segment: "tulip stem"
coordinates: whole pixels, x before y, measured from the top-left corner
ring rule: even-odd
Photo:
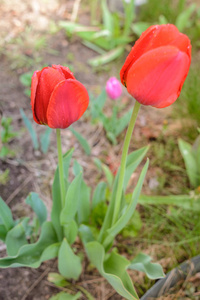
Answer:
[[[124,179],[126,166],[127,158],[130,142],[137,117],[141,105],[140,103],[136,101],[134,106],[132,114],[127,131],[123,147],[121,161],[119,177],[117,190],[114,208],[112,223],[112,225],[114,225],[118,219],[121,205],[122,190],[123,190]]]
[[[60,129],[56,129],[57,141],[58,157],[59,174],[60,189],[61,197],[61,201],[62,207],[64,207],[65,197],[65,192],[66,194],[65,187],[64,177],[63,162],[62,150],[61,141],[61,136]]]

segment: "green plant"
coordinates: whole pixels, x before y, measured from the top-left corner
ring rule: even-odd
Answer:
[[[132,0],[128,3],[124,0],[124,13],[125,15],[122,21],[123,25],[121,27],[120,20],[121,22],[119,15],[116,13],[111,13],[108,8],[106,0],[101,0],[101,8],[103,24],[99,26],[99,28],[81,25],[76,23],[70,22],[61,21],[60,26],[65,29],[68,36],[72,36],[75,34],[79,36],[83,40],[83,44],[88,47],[101,54],[95,58],[88,61],[89,65],[96,67],[109,62],[115,59],[121,55],[125,49],[125,45],[131,41],[130,34],[130,26],[135,16],[134,0]]]
[[[191,145],[181,139],[180,138],[178,142],[180,151],[184,160],[186,168],[186,170],[190,183],[193,188],[198,188],[196,187],[200,186],[200,136],[198,136],[193,145]]]
[[[117,138],[123,131],[127,126],[130,120],[131,114],[131,110],[130,110],[120,117],[118,117],[119,111],[120,113],[121,108],[118,103],[113,101],[112,113],[110,117],[106,116],[104,112],[103,111],[105,104],[107,96],[106,92],[104,89],[96,99],[93,95],[90,95],[90,99],[89,114],[91,115],[91,119],[92,123],[101,122],[105,130],[107,138],[111,141],[112,145],[117,143]]]
[[[4,158],[8,156],[12,156],[15,155],[14,151],[11,150],[9,146],[9,142],[14,138],[18,136],[20,134],[17,132],[13,131],[12,124],[12,118],[10,117],[2,117],[1,122],[1,137],[0,154],[0,158]]]

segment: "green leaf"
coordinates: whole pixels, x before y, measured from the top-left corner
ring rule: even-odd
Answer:
[[[178,16],[175,23],[176,27],[180,30],[178,31],[182,31],[186,28],[190,26],[190,22],[189,20],[196,7],[196,4],[193,4],[191,5],[180,14]]]
[[[101,3],[102,12],[103,16],[103,22],[104,26],[110,33],[111,34],[112,34],[114,29],[113,26],[113,19],[112,15],[109,11],[107,4],[107,1],[106,0],[102,0]]]
[[[140,36],[150,25],[150,23],[144,22],[135,22],[137,23],[133,23],[131,27],[132,30],[139,38]]]
[[[162,268],[160,264],[156,263],[151,263],[152,258],[149,256],[143,253],[139,253],[131,262],[131,263],[128,268],[130,269],[144,272],[148,277],[149,278],[153,280],[160,278],[163,278],[165,275]]]
[[[130,203],[123,214],[113,226],[107,230],[108,234],[108,237],[105,239],[104,244],[105,247],[109,247],[107,246],[112,242],[114,238],[126,225],[131,218],[135,210],[141,191],[143,183],[145,178],[149,163],[149,162],[148,158],[147,161],[144,167],[143,168],[136,186],[132,195],[132,198]]]
[[[58,253],[58,267],[59,271],[65,278],[69,279],[73,279],[77,280],[81,274],[82,268],[80,257],[79,257],[76,255],[74,253],[66,239],[67,238],[64,238]]]
[[[132,112],[132,110],[129,111],[122,116],[121,118],[117,120],[117,123],[115,129],[115,135],[118,136],[127,126],[130,120]]]
[[[98,270],[102,276],[106,279],[119,294],[126,299],[131,300],[137,300],[139,299],[133,286],[131,279],[126,271],[130,263],[126,258],[121,256],[113,251],[111,253],[107,259],[105,259],[105,251],[102,245],[95,241],[94,242],[90,242],[85,245],[86,251],[89,258],[93,265],[95,265]]]
[[[27,87],[31,87],[31,83],[33,72],[29,72],[22,74],[19,78],[21,83],[25,86]]]
[[[31,192],[25,200],[26,204],[30,205],[33,210],[38,218],[40,225],[40,226],[46,221],[47,217],[47,210],[45,205],[37,193]]]
[[[80,298],[82,294],[81,293],[81,292],[76,293],[78,294],[72,295],[65,292],[61,292],[57,294],[56,295],[51,297],[51,298],[48,299],[51,300],[76,300]]]
[[[81,165],[79,164],[77,160],[74,160],[73,167],[73,172],[74,176],[76,176],[80,173],[82,172],[83,174],[83,169]]]
[[[92,209],[93,209],[99,204],[106,201],[106,194],[107,184],[104,182],[99,182],[99,183],[94,191],[93,197],[92,200]]]
[[[57,286],[60,287],[64,287],[68,285],[69,283],[66,281],[65,276],[64,278],[61,274],[53,272],[49,272],[51,273],[48,273],[48,281],[53,283]]]
[[[134,0],[130,0],[128,3],[125,1],[123,1],[124,3],[125,22],[124,26],[124,30],[123,34],[124,36],[128,36],[130,33],[131,24],[132,24],[135,17],[135,5]]]
[[[91,230],[89,226],[82,224],[81,224],[79,228],[79,231],[82,242],[85,244],[89,242],[94,241],[94,237]]]
[[[90,210],[90,198],[91,188],[87,186],[83,179],[82,179],[81,183],[80,190],[81,191],[79,196],[78,209],[77,213],[78,219],[78,224],[84,223],[88,223],[89,222]]]
[[[5,241],[5,240],[7,233],[6,227],[4,225],[0,224],[0,240]]]
[[[25,230],[25,226],[24,221],[25,223],[30,219],[28,218],[27,218],[21,222],[14,227],[7,233],[5,242],[6,244],[8,256],[16,256],[20,248],[24,245],[28,244],[26,237]]]
[[[61,212],[60,219],[61,225],[64,225],[73,220],[77,212],[78,208],[79,199],[80,195],[81,194],[80,189],[82,178],[82,173],[80,173],[71,183],[68,188],[65,200],[65,204],[64,207]]]
[[[124,183],[123,188],[125,193],[125,191],[127,186],[130,178],[133,173],[146,154],[149,148],[149,146],[147,146],[135,151],[128,155],[127,160],[125,174]],[[111,227],[113,212],[115,203],[117,187],[118,183],[119,173],[120,170],[118,170],[117,174],[114,181],[112,191],[111,197],[110,204],[108,208],[104,222],[101,229],[99,237],[99,241],[102,241],[102,238],[106,230],[107,229]]]
[[[68,241],[70,245],[73,244],[77,236],[78,231],[78,227],[76,222],[74,221],[76,220],[72,220],[66,223],[68,224],[64,226],[64,235]]]
[[[97,67],[101,65],[106,64],[114,60],[120,56],[121,56],[124,51],[125,48],[123,46],[119,46],[108,52],[102,55],[96,57],[92,59],[88,60],[88,64],[94,67]]]
[[[114,176],[113,175],[109,168],[104,164],[102,164],[102,168],[106,177],[107,181],[109,186],[112,187],[113,183]]]
[[[199,172],[197,163],[192,151],[192,146],[188,143],[184,141],[181,139],[179,139],[178,142],[179,148],[185,163],[186,168],[188,177],[189,177],[190,182],[193,187],[197,187],[198,185],[198,172]]]
[[[92,117],[93,120],[97,119],[101,118],[100,117],[99,113],[102,112],[103,108],[104,107],[107,96],[106,91],[107,90],[103,89],[99,96],[95,99],[96,98],[91,99],[90,104],[91,113]]]
[[[200,196],[198,200],[198,198],[193,197],[193,195],[180,195],[160,196],[152,196],[154,195],[149,196],[145,195],[141,195],[138,202],[142,205],[171,205],[180,207],[187,210],[191,210],[200,211]]]
[[[90,155],[91,153],[91,149],[86,139],[72,127],[69,128],[70,130],[76,138],[80,144],[87,155]]]
[[[0,198],[0,218],[2,221],[2,222],[8,232],[14,225],[14,222],[12,217],[12,213],[10,209],[1,197]]]
[[[47,128],[43,134],[42,133],[40,137],[41,149],[44,154],[48,153],[47,152],[50,144],[50,139],[52,131],[53,130],[49,127],[47,127]]]
[[[0,258],[0,266],[1,268],[26,266],[34,268],[38,268],[43,261],[57,257],[59,245],[57,242],[57,239],[55,231],[51,222],[46,222],[42,224],[41,234],[39,239],[36,243],[32,244],[28,244],[23,246],[19,249],[17,256],[9,256],[4,258]]]
[[[52,187],[52,191],[53,205],[51,214],[51,218],[52,222],[57,234],[59,241],[61,241],[63,237],[62,226],[61,228],[60,219],[60,213],[62,208],[61,199],[60,187],[59,178],[59,171],[57,166],[57,168],[54,177],[54,179]],[[64,176],[66,184],[67,184],[68,180],[68,177],[69,167],[71,159],[74,149],[70,149],[63,157],[63,162]]]
[[[37,135],[35,129],[33,127],[31,122],[26,115],[23,109],[20,109],[20,113],[24,123],[27,129],[28,130],[31,137],[34,149],[38,149],[39,147]]]

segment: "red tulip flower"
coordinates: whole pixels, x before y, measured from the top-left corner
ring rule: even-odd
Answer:
[[[122,84],[127,87],[128,92],[140,103],[144,105],[150,105],[159,108],[167,107],[177,100],[180,94],[184,82],[188,73],[191,61],[191,46],[189,38],[185,35],[179,32],[175,26],[171,24],[165,25],[157,25],[149,27],[140,37],[133,47],[126,60],[121,70],[120,75]]]
[[[87,108],[89,103],[89,98],[88,93],[86,89],[83,84],[76,80],[69,68],[58,65],[52,65],[52,67],[46,67],[39,71],[35,71],[32,77],[31,92],[31,103],[33,114],[34,121],[39,124],[47,125],[52,128],[65,128],[69,127],[72,123],[78,120],[83,114]]]

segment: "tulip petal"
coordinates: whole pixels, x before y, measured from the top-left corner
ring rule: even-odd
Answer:
[[[88,93],[86,89],[79,81],[73,79],[69,79],[59,83],[55,88],[51,96],[48,108],[47,113],[48,126],[52,128],[66,128],[70,126],[74,122],[78,120],[83,114],[87,108],[89,103],[89,98]]]
[[[35,104],[35,109],[34,109],[36,117],[40,122],[40,124],[47,124],[47,119],[46,115],[49,102],[52,93],[54,89],[57,84],[65,79],[65,77],[63,73],[56,69],[48,67],[46,67],[41,71],[40,78],[37,88],[36,94],[36,98],[37,100]]]
[[[132,66],[129,70],[127,76],[127,90],[136,100],[142,104],[146,105],[150,105],[159,108],[166,107],[172,104],[178,97],[185,79],[189,70],[190,60],[187,54],[181,51],[177,48],[172,46],[165,46],[149,51],[140,57]]]
[[[74,79],[75,79],[74,75],[73,74],[69,68],[67,67],[66,67],[59,65],[52,65],[52,69],[53,68],[61,72],[61,74],[63,74],[65,78],[66,79],[71,79],[69,78]]]
[[[36,94],[38,83],[40,77],[41,71],[35,71],[33,74],[31,84],[31,104],[33,115],[34,121],[39,124],[40,124],[40,123],[37,118],[35,114],[35,100]]]
[[[126,85],[126,78],[129,70],[134,63],[145,53],[156,48],[164,46],[176,46],[180,50],[186,53],[191,59],[191,46],[189,38],[185,35],[179,32],[177,28],[172,24],[168,24],[164,25],[158,25],[150,26],[141,36],[136,42],[128,56],[121,70],[120,75],[122,84]]]

